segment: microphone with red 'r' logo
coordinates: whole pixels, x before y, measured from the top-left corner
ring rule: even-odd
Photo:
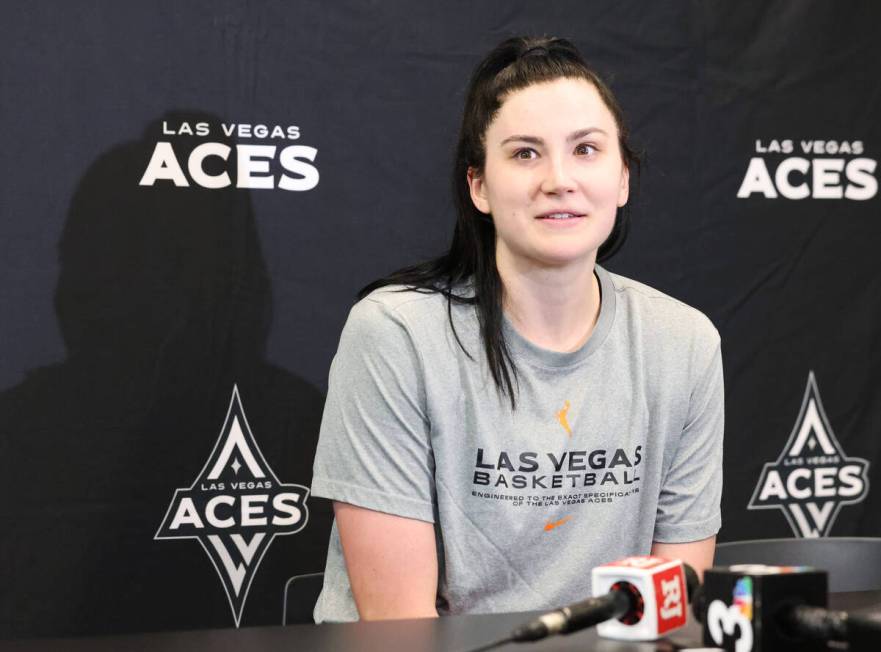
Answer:
[[[680,561],[647,556],[626,558],[592,570],[593,597],[544,614],[516,628],[506,637],[470,652],[483,652],[511,642],[528,642],[559,634],[568,634],[597,625],[600,636],[629,640],[654,640],[685,625],[687,606],[699,583],[699,578],[692,568]]]
[[[699,578],[691,567],[678,560],[671,560],[650,556],[633,556],[592,569],[592,589],[595,596],[618,592],[629,595],[632,607],[624,613],[598,624],[597,631],[600,636],[624,640],[653,640],[664,636],[685,625],[687,617],[687,606],[699,583]]]

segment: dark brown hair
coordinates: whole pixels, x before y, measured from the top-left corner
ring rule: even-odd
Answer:
[[[515,397],[516,369],[503,335],[503,289],[495,261],[496,235],[492,219],[478,210],[473,204],[466,179],[469,168],[482,175],[486,158],[485,133],[507,96],[511,93],[531,85],[563,78],[578,78],[586,80],[594,86],[615,120],[623,163],[632,172],[639,173],[639,159],[630,145],[622,111],[612,92],[588,64],[570,41],[561,38],[520,36],[508,39],[497,46],[477,65],[468,86],[453,168],[453,196],[457,219],[449,251],[438,258],[400,270],[363,288],[358,295],[361,299],[375,289],[389,285],[400,285],[420,291],[442,293],[447,297],[448,315],[454,335],[466,354],[472,357],[459,340],[452,318],[452,303],[474,304],[477,312],[483,345],[489,368],[498,389],[509,397],[513,409],[516,405]],[[597,262],[603,262],[616,253],[625,241],[629,226],[627,206],[618,209],[612,231],[597,253]],[[474,295],[462,296],[452,291],[464,282],[471,282]]]

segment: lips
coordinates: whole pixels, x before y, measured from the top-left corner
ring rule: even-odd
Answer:
[[[536,219],[561,221],[584,217],[585,214],[577,211],[563,210],[557,210],[555,211],[549,211],[535,217]]]

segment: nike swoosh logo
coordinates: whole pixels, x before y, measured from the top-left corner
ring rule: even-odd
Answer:
[[[549,521],[545,524],[544,529],[546,531],[550,531],[557,527],[558,527],[570,520],[572,517],[568,516],[556,521]]]

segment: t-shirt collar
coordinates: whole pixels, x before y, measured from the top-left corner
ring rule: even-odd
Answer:
[[[616,294],[609,272],[599,265],[595,265],[595,273],[600,283],[601,301],[599,316],[590,336],[583,346],[573,352],[557,352],[537,346],[518,333],[505,315],[503,319],[502,329],[507,344],[516,364],[523,361],[540,366],[558,368],[573,366],[582,362],[601,346],[610,331],[615,315]]]

